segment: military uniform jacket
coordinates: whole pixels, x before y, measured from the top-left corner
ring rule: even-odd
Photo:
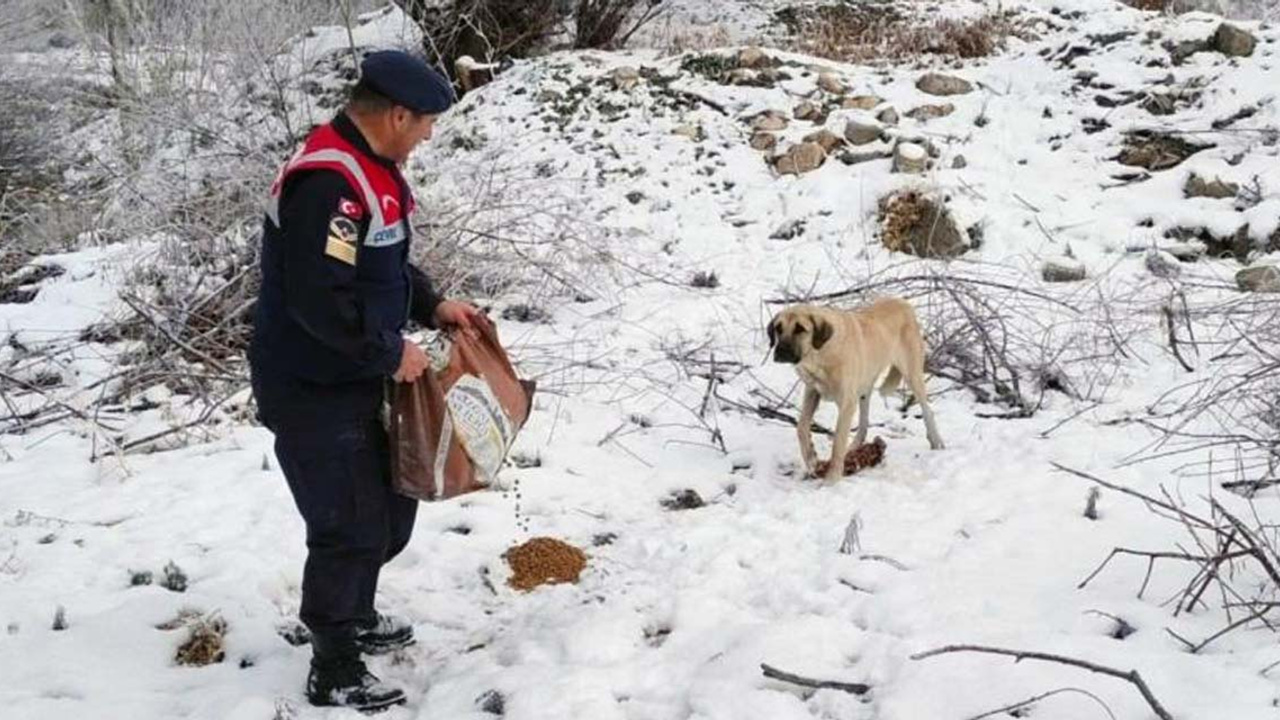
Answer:
[[[250,354],[253,387],[261,419],[269,426],[311,425],[373,418],[379,410],[385,379],[397,370],[402,352],[402,334],[410,318],[429,327],[439,300],[425,274],[408,262],[412,231],[407,218],[415,205],[410,189],[394,163],[375,154],[353,122],[342,113],[329,124],[317,128],[278,173],[266,204],[261,257],[262,281]]]

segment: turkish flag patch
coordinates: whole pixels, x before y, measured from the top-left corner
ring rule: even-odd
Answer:
[[[359,203],[345,198],[341,198],[338,205],[338,212],[354,220],[360,220],[364,214],[364,209]]]

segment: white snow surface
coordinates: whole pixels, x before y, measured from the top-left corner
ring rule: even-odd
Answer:
[[[1229,200],[1183,199],[1188,173],[1277,188],[1276,29],[1243,22],[1260,40],[1251,59],[1200,53],[1181,66],[1148,67],[1164,38],[1204,38],[1221,20],[1204,14],[1167,18],[1102,0],[1020,4],[1040,33],[992,58],[945,69],[979,85],[973,93],[938,100],[914,89],[922,69],[849,66],[771,51],[794,77],[775,89],[728,87],[680,70],[682,59],[651,52],[562,54],[520,63],[462,102],[410,164],[422,206],[475,193],[487,177],[515,194],[491,213],[513,234],[565,217],[594,229],[530,249],[571,282],[580,302],[524,285],[486,303],[540,302],[553,312],[548,323],[499,322],[516,365],[544,387],[513,453],[541,464],[503,470],[512,493],[484,492],[421,507],[412,544],[383,572],[378,606],[414,621],[418,644],[370,666],[410,695],[385,718],[488,718],[475,701],[490,689],[503,693],[506,718],[620,720],[959,720],[1060,687],[1082,688],[1041,701],[1032,716],[1041,720],[1105,717],[1139,720],[1154,714],[1130,684],[1060,665],[965,654],[913,661],[912,654],[959,642],[1065,654],[1125,670],[1136,669],[1177,720],[1272,719],[1280,689],[1264,670],[1280,659],[1273,633],[1250,627],[1190,655],[1170,633],[1201,641],[1229,624],[1218,603],[1176,616],[1165,602],[1189,582],[1191,568],[1159,563],[1140,599],[1145,561],[1120,557],[1083,590],[1076,587],[1116,547],[1174,551],[1187,533],[1119,493],[1103,491],[1098,521],[1081,516],[1090,483],[1053,469],[1054,462],[1148,492],[1168,491],[1198,510],[1208,495],[1246,514],[1245,501],[1180,468],[1208,454],[1126,463],[1153,435],[1135,425],[1103,425],[1146,409],[1174,385],[1229,370],[1203,360],[1188,374],[1172,358],[1158,317],[1171,285],[1145,271],[1142,254],[1180,224],[1266,239],[1280,219],[1275,191],[1243,211]],[[310,654],[277,634],[297,616],[304,530],[274,458],[270,433],[244,423],[222,423],[210,443],[147,455],[104,458],[85,422],[71,422],[0,438],[0,715],[9,720],[64,718],[342,718],[354,713],[308,707],[301,691]],[[1131,357],[1082,401],[1049,391],[1034,418],[1010,420],[945,378],[928,380],[946,450],[930,452],[917,411],[900,414],[901,398],[872,401],[872,433],[888,441],[885,463],[829,486],[801,477],[794,430],[713,400],[700,417],[708,382],[672,359],[681,355],[745,368],[717,391],[754,407],[757,389],[796,400],[794,372],[765,359],[764,321],[779,307],[765,301],[934,271],[1014,285],[1076,305],[1125,288]],[[940,150],[935,169],[919,178],[891,174],[888,159],[848,166],[834,158],[804,177],[778,177],[749,145],[748,118],[765,109],[790,110],[816,90],[813,64],[836,72],[854,94],[875,94],[905,116],[892,136],[930,141]],[[68,268],[27,305],[0,305],[0,334],[27,346],[82,329],[119,309],[112,289],[123,271],[151,246],[141,241],[41,259]],[[983,245],[948,265],[889,252],[875,238],[878,199],[904,187],[947,200],[961,227],[983,226]],[[580,582],[521,593],[507,587],[503,550],[532,536],[553,536],[587,549],[590,564]],[[1214,146],[1143,182],[1114,187],[1123,131],[1159,127],[1195,130]],[[174,665],[185,631],[156,629],[188,607],[227,621],[226,660],[200,669]],[[1234,260],[1209,260],[1182,266],[1190,302],[1208,304],[1233,296]],[[1202,88],[1200,100],[1159,118],[1134,103],[1102,109],[1094,96],[1174,88]],[[866,697],[764,679],[762,662],[800,675],[872,685]],[[1040,281],[1039,264],[1068,250],[1090,270],[1087,282],[1057,286]],[[100,377],[112,349],[88,343],[66,362],[79,388]],[[1082,320],[1047,302],[1043,318],[1010,312],[1007,320],[1063,334]],[[171,560],[190,576],[186,592],[129,583],[132,572],[161,573]],[[174,397],[130,431],[135,437],[192,411]],[[544,94],[587,85],[590,97],[562,116]],[[689,487],[708,502],[702,509],[669,512],[659,501]],[[647,70],[636,88],[613,91],[608,74],[623,65]],[[917,123],[905,111],[940,101],[957,106],[951,116]],[[857,553],[837,552],[854,515],[862,521]],[[1280,500],[1273,489],[1254,498],[1256,512],[1274,519]],[[1251,104],[1258,112],[1219,133],[1210,124]],[[1125,618],[1138,632],[1121,641],[1103,613]],[[792,119],[780,146],[819,129]],[[835,110],[824,125],[839,135],[855,110]],[[1105,48],[1087,38],[1120,29],[1135,32]],[[718,288],[690,287],[696,271],[715,271]],[[769,236],[797,219],[805,229],[790,241]],[[1066,67],[1060,52],[1075,44],[1091,50]],[[687,123],[701,129],[701,141],[671,132]],[[1084,118],[1105,120],[1109,127],[1085,134]],[[1114,88],[1082,87],[1081,71]],[[680,92],[705,99],[674,108]],[[51,629],[60,606],[67,628]],[[927,324],[936,308],[917,306]]]

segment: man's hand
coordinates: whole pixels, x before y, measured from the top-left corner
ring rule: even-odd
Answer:
[[[423,350],[413,341],[404,338],[402,348],[402,354],[399,367],[393,377],[397,382],[410,383],[417,381],[422,374],[429,366],[429,361]]]
[[[479,323],[488,321],[481,311],[469,303],[451,300],[444,300],[437,305],[434,314],[435,324],[439,327],[453,326],[465,331],[474,331],[478,329]]]

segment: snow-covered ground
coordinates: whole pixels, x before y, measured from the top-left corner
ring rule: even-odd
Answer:
[[[1039,702],[1036,719],[1106,718],[1152,718],[1144,699],[1123,681],[1062,666],[966,654],[912,661],[911,655],[947,644],[972,643],[1064,654],[1140,674],[1178,720],[1271,719],[1280,689],[1264,671],[1280,659],[1272,632],[1240,629],[1192,655],[1168,631],[1199,642],[1229,623],[1219,606],[1176,615],[1163,602],[1187,584],[1189,568],[1158,564],[1141,599],[1145,561],[1121,557],[1083,590],[1076,587],[1114,547],[1169,551],[1188,541],[1185,530],[1119,493],[1103,492],[1096,521],[1082,517],[1089,483],[1051,468],[1054,462],[1154,494],[1162,484],[1195,507],[1206,494],[1237,510],[1244,501],[1176,468],[1208,455],[1125,464],[1153,435],[1109,420],[1141,414],[1175,384],[1233,369],[1204,358],[1187,374],[1170,353],[1158,310],[1176,286],[1147,269],[1143,253],[1180,225],[1265,240],[1280,222],[1276,29],[1241,23],[1260,40],[1252,58],[1201,53],[1174,67],[1161,42],[1212,36],[1220,20],[1203,14],[1166,19],[1100,0],[1019,5],[1037,39],[1013,40],[1004,54],[945,70],[977,84],[973,93],[934,99],[915,88],[923,69],[851,67],[772,51],[792,78],[769,88],[724,86],[655,51],[562,54],[519,64],[464,101],[410,165],[424,205],[507,190],[484,219],[509,236],[566,228],[558,242],[526,248],[555,267],[524,272],[525,279],[560,277],[579,301],[527,283],[485,303],[545,305],[548,323],[499,322],[517,364],[544,387],[514,454],[539,461],[503,471],[513,493],[482,493],[421,508],[413,544],[383,574],[380,607],[413,619],[419,644],[371,666],[411,696],[384,718],[486,718],[477,698],[497,690],[508,718],[959,720],[1060,687],[1083,688]],[[0,716],[8,718],[339,718],[351,713],[310,709],[301,696],[309,651],[280,638],[296,614],[304,549],[301,525],[262,428],[230,424],[210,443],[157,454],[97,459],[86,421],[0,437]],[[801,477],[793,429],[721,403],[691,368],[721,367],[718,395],[754,407],[761,394],[796,398],[792,369],[764,362],[767,301],[933,272],[1011,285],[1085,309],[1078,314],[1052,302],[1008,308],[1007,322],[1071,340],[1104,298],[1115,299],[1129,358],[1097,371],[1080,359],[1094,349],[1066,343],[1071,379],[1097,382],[1085,401],[1048,391],[1035,417],[1012,420],[944,378],[929,381],[947,450],[929,452],[922,421],[896,399],[872,401],[872,432],[889,443],[885,463],[829,487]],[[904,117],[888,136],[932,141],[940,157],[924,177],[891,173],[889,159],[847,165],[833,157],[814,173],[779,177],[749,145],[751,116],[820,98],[814,64],[837,74],[852,95],[878,95],[882,107],[831,111],[824,126],[836,133],[890,105]],[[113,310],[112,285],[142,249],[124,245],[42,260],[67,267],[28,305],[0,305],[0,334],[26,345],[83,328]],[[905,187],[945,200],[961,228],[982,227],[983,245],[947,265],[887,251],[876,239],[879,199]],[[521,594],[507,587],[503,549],[542,534],[587,548],[590,564],[580,583]],[[1120,186],[1122,133],[1147,127],[1192,131],[1214,146],[1144,181]],[[226,620],[226,660],[200,669],[174,665],[185,631],[156,629],[188,608]],[[1182,264],[1180,286],[1194,307],[1233,297],[1233,259]],[[1182,197],[1190,172],[1264,189],[1257,203]],[[1136,102],[1101,108],[1097,98],[1176,90],[1200,93],[1168,116],[1154,116]],[[865,697],[764,679],[761,663],[810,677],[871,684]],[[1089,271],[1086,282],[1053,286],[1040,280],[1041,261],[1069,253]],[[761,4],[682,2],[690,10],[734,19],[747,40]],[[108,348],[85,344],[68,363],[84,386],[100,375]],[[660,501],[682,489],[697,490],[706,507],[671,512]],[[922,122],[905,117],[916,106],[954,103],[951,115]],[[170,561],[189,576],[181,594],[158,584]],[[794,118],[780,135],[782,148],[820,127]],[[1275,518],[1280,498],[1272,491],[1254,498],[1258,514]],[[1251,105],[1257,112],[1219,132],[1212,123]],[[860,549],[838,552],[856,515]],[[1125,619],[1137,632],[1120,641],[1107,614]],[[695,272],[715,272],[717,288],[691,287]],[[925,321],[942,317],[934,299],[919,299]],[[788,240],[770,237],[797,220],[804,230]],[[144,570],[155,583],[130,584]]]

